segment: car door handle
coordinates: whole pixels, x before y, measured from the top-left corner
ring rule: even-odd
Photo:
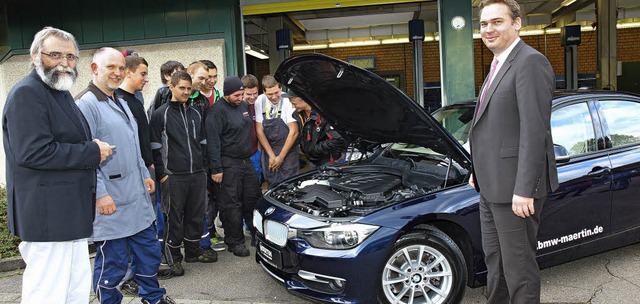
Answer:
[[[601,167],[597,166],[599,167],[594,167],[591,172],[590,172],[586,175],[590,177],[601,178],[611,172],[611,169],[608,167]]]

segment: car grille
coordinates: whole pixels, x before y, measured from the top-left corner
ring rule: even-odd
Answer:
[[[289,230],[287,226],[281,223],[269,220],[266,220],[264,225],[265,231],[265,238],[269,241],[283,248],[286,244],[288,235],[288,230]]]

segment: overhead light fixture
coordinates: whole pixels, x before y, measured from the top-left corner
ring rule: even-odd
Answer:
[[[405,43],[409,43],[409,39],[407,38],[395,38],[393,39],[385,39],[381,40],[381,44],[394,44]]]
[[[518,34],[521,36],[529,36],[538,35],[542,35],[546,32],[545,31],[540,29],[538,30],[534,30],[522,31]]]
[[[629,23],[623,23],[617,24],[617,28],[619,29],[634,28],[640,27],[640,22],[633,22]]]
[[[245,47],[245,53],[248,55],[250,55],[259,59],[269,59],[269,55],[263,50],[248,44],[246,44]]]
[[[545,29],[545,33],[548,34],[557,34],[561,33],[561,28],[547,28],[549,29]]]
[[[591,26],[582,26],[581,28],[581,32],[587,32],[596,31],[594,30],[596,29]]]
[[[331,43],[329,44],[329,48],[351,47],[363,46],[380,45],[380,40],[367,40],[363,41],[353,41],[337,43]]]
[[[328,45],[326,44],[310,44],[306,45],[294,45],[293,48],[294,51],[303,50],[307,50],[324,49],[328,48]]]

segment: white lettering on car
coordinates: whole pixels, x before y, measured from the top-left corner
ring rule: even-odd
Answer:
[[[586,228],[579,232],[570,234],[555,238],[543,241],[538,241],[537,249],[539,250],[570,242],[579,240],[579,239],[596,235],[603,232],[603,226],[596,225],[593,229],[588,229]]]

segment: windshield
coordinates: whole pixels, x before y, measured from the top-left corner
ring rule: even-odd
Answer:
[[[468,141],[470,128],[474,113],[474,107],[453,107],[449,108],[441,108],[432,114],[435,119],[468,151],[470,150]]]

